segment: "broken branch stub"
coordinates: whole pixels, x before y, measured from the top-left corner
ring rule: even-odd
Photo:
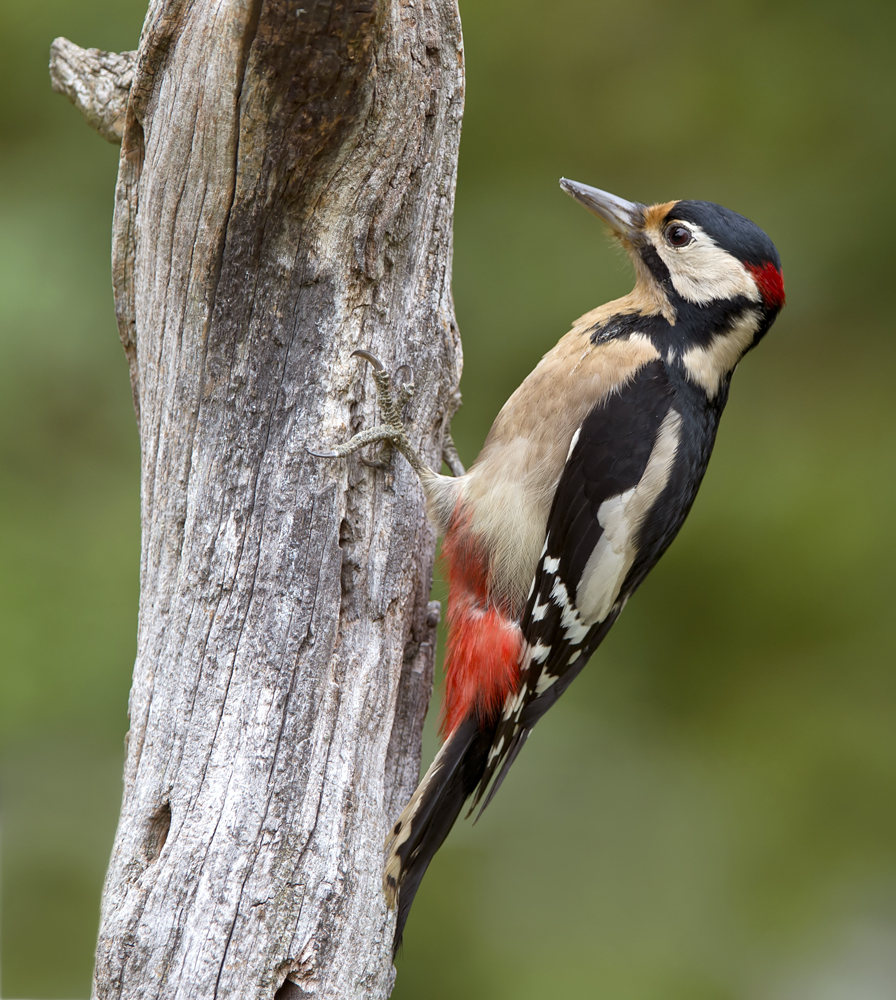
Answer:
[[[376,419],[374,385],[352,350],[369,349],[392,368],[409,363],[418,389],[408,408],[414,446],[435,465],[456,397],[461,355],[450,290],[453,199],[463,97],[460,25],[454,0],[359,0],[351,5],[313,0],[153,0],[136,55],[124,122],[113,231],[113,285],[120,333],[130,365],[141,438],[141,595],[122,811],[103,898],[94,994],[97,998],[272,998],[386,998],[392,990],[392,920],[381,891],[383,838],[419,777],[420,732],[431,686],[437,610],[428,602],[435,541],[414,474],[401,457],[384,473],[367,469],[357,457],[336,463],[309,455],[305,445],[331,446]],[[65,85],[88,107],[92,71]]]
[[[83,49],[66,39],[58,36],[51,44],[50,75],[53,90],[63,94],[81,111],[87,121],[102,137],[115,144],[121,144],[128,98],[133,80],[136,52],[112,53],[96,49]]]

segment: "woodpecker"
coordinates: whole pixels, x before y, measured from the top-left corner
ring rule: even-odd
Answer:
[[[779,256],[767,234],[745,217],[710,202],[682,200],[646,206],[564,178],[561,188],[606,223],[632,259],[637,279],[633,291],[584,315],[544,357],[501,409],[472,468],[446,477],[427,467],[410,443],[399,414],[412,388],[403,385],[396,401],[389,372],[370,354],[354,352],[371,363],[385,423],[320,456],[341,457],[377,440],[404,453],[421,480],[431,518],[444,537],[442,552],[448,575],[448,633],[441,726],[444,744],[388,836],[384,883],[388,903],[398,908],[394,943],[398,948],[409,910],[426,869],[468,800],[482,811],[492,799],[536,723],[567,689],[612,627],[626,603],[682,527],[704,476],[735,366],[767,333],[786,300]]]

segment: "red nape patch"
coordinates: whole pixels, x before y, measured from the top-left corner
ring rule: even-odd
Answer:
[[[494,715],[501,707],[510,692],[516,690],[519,675],[518,662],[523,638],[518,624],[489,601],[486,562],[481,550],[470,538],[466,525],[456,512],[443,544],[442,556],[446,564],[449,585],[448,608],[448,638],[445,661],[445,682],[440,728],[445,739],[474,710],[481,718]]]
[[[785,305],[785,294],[783,274],[773,263],[768,262],[761,266],[749,264],[745,265],[752,274],[767,306],[771,308],[780,309]]]

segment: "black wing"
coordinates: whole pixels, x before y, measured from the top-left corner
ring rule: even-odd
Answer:
[[[537,567],[521,624],[524,639],[520,689],[508,698],[495,732],[485,770],[472,805],[474,809],[501,768],[482,809],[489,804],[532,728],[575,678],[611,627],[634,587],[627,585],[635,559],[643,566],[646,553],[638,551],[638,538],[656,510],[662,508],[680,443],[680,416],[672,406],[676,393],[660,360],[644,365],[635,376],[592,410],[574,436],[549,515],[544,548]],[[665,547],[666,541],[638,578],[638,583]],[[679,527],[686,511],[674,519]]]

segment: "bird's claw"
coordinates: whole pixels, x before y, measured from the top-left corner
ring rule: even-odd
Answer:
[[[362,349],[356,349],[351,353],[350,357],[359,357],[367,361],[378,371],[385,371],[385,367],[379,359],[371,353]]]
[[[413,398],[415,389],[412,370],[408,364],[401,364],[397,370],[394,377],[397,380],[402,377],[401,373],[407,372],[407,379],[399,382],[398,395],[396,402],[396,406],[399,411]]]
[[[343,458],[370,444],[381,443],[377,458],[369,459],[361,457],[362,463],[377,470],[389,467],[392,447],[402,452],[418,473],[426,467],[408,439],[401,417],[401,411],[414,394],[413,374],[409,366],[403,363],[396,371],[396,379],[406,370],[408,379],[401,381],[395,393],[393,377],[379,359],[368,351],[359,349],[352,352],[352,357],[358,357],[370,364],[373,369],[372,375],[376,387],[379,406],[383,419],[383,424],[358,433],[343,444],[325,451],[313,449],[306,446],[306,450],[317,457],[328,458]]]
[[[384,470],[388,469],[391,463],[379,458],[370,459],[366,458],[361,454],[359,458],[362,464],[369,468],[380,470]],[[388,443],[384,441],[380,449],[378,454],[383,455],[388,453],[391,461],[391,447]]]

